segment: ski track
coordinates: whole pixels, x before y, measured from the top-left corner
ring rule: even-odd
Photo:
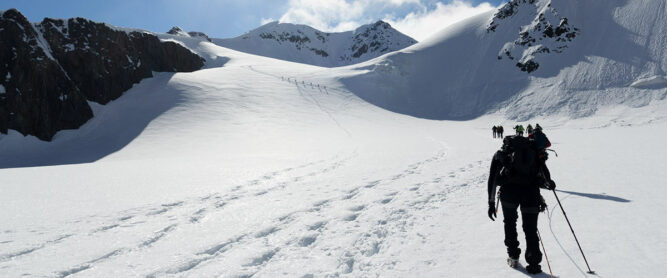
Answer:
[[[373,178],[327,199],[315,201],[307,208],[293,211],[269,221],[260,229],[250,228],[192,254],[190,259],[177,264],[164,266],[149,274],[148,277],[197,275],[197,271],[225,259],[227,253],[246,246],[259,244],[266,247],[240,266],[240,273],[249,277],[260,272],[276,258],[290,255],[281,251],[296,247],[318,250],[318,239],[332,237],[336,231],[327,227],[334,226],[357,238],[348,246],[338,246],[334,249],[338,256],[338,268],[324,275],[331,276],[353,273],[357,276],[372,275],[373,267],[380,265],[389,270],[396,262],[385,256],[375,259],[386,244],[398,244],[396,238],[405,238],[417,217],[424,217],[425,211],[437,208],[453,193],[485,182],[487,162],[479,161],[453,171],[436,175],[424,175],[423,170],[435,165],[446,157],[446,152],[442,150],[433,156],[409,165],[403,171],[380,178]],[[321,160],[266,173],[242,185],[233,187],[227,193],[216,193],[205,196],[121,212],[121,216],[113,215],[111,221],[104,221],[96,228],[86,231],[76,231],[41,244],[11,253],[0,255],[0,262],[17,261],[42,249],[64,243],[75,244],[79,240],[109,233],[132,233],[138,225],[154,225],[162,223],[163,227],[150,234],[142,234],[135,244],[113,248],[92,259],[52,272],[52,276],[63,277],[83,273],[112,258],[131,257],[133,253],[152,248],[158,242],[167,238],[182,226],[196,224],[208,216],[224,210],[228,204],[286,189],[290,186],[336,170],[358,156],[355,151],[347,155],[340,154],[329,160]],[[308,232],[298,236],[280,234],[284,230],[296,229]],[[359,221],[376,223],[367,227],[359,226]],[[292,176],[287,175],[297,170],[304,173]],[[344,214],[336,213],[341,208],[348,208]],[[371,200],[360,196],[378,196]],[[308,219],[322,219],[314,223]]]

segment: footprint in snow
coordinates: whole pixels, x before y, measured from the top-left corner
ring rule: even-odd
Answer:
[[[113,225],[104,226],[95,231],[96,232],[101,232],[109,230],[120,226],[119,224],[111,224]]]
[[[308,230],[314,231],[312,230],[317,230],[325,226],[328,223],[325,221],[320,221],[318,222],[317,222],[308,226]]]
[[[365,205],[360,205],[356,206],[349,208],[350,211],[360,211],[364,209],[365,207]]]
[[[260,192],[259,192],[254,195],[256,196],[260,196],[265,194],[269,192],[265,190]]]
[[[299,239],[298,244],[299,246],[304,247],[308,246],[312,244],[316,241],[318,235],[316,234],[311,235],[305,236]]]
[[[352,221],[356,220],[359,215],[358,213],[352,213],[354,214],[350,214],[344,217],[343,220],[348,221]]]
[[[264,253],[260,256],[256,258],[255,258],[249,263],[244,266],[257,266],[262,265],[269,261],[279,250],[280,249],[273,249],[275,250],[271,250]]]
[[[204,208],[202,208],[197,211],[193,213],[193,214],[190,218],[190,222],[192,223],[196,223],[200,221],[204,216],[204,212],[206,212],[206,209]]]
[[[269,227],[259,231],[255,235],[256,238],[266,237],[267,236],[274,233],[279,230],[277,227],[273,226],[274,227]]]
[[[355,261],[354,258],[347,258],[343,260],[344,261],[340,264],[339,268],[343,274],[348,274],[352,272],[354,268]]]
[[[375,181],[370,182],[366,185],[365,186],[366,188],[370,188],[374,187],[380,183],[380,180],[377,180]]]
[[[179,202],[170,203],[164,204],[161,205],[164,207],[173,207],[182,205],[184,203],[183,201],[179,201]]]
[[[392,198],[387,198],[380,201],[381,204],[386,204],[392,201]]]
[[[121,221],[126,221],[134,217],[135,216],[124,216],[126,217],[122,217],[117,220]]]
[[[359,193],[355,192],[350,192],[352,193],[349,193],[341,198],[344,200],[348,200],[353,198]]]
[[[162,214],[168,211],[167,207],[162,209],[153,211],[146,214],[148,216],[150,216]]]

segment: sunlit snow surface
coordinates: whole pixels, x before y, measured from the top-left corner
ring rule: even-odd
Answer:
[[[526,277],[523,272],[506,267],[501,221],[491,222],[486,215],[486,182],[490,159],[501,142],[491,137],[491,125],[502,123],[507,131],[515,124],[492,114],[472,121],[430,121],[392,113],[364,102],[340,83],[338,79],[365,73],[346,68],[328,69],[242,54],[204,42],[184,39],[187,46],[207,57],[209,68],[191,73],[159,74],[136,85],[119,99],[105,106],[94,105],[95,117],[79,130],[59,132],[50,144],[13,132],[0,138],[0,218],[0,276],[93,277],[178,276],[213,277]],[[552,117],[539,119],[559,155],[548,160],[559,194],[593,270],[601,277],[662,277],[660,266],[667,252],[664,197],[667,192],[664,139],[664,103],[659,101],[636,109],[620,106],[601,109],[594,116],[577,120]],[[586,268],[552,193],[544,191],[550,214],[541,214],[539,228],[556,277],[582,277]]]

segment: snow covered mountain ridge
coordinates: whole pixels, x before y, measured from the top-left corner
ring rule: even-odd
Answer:
[[[333,67],[353,64],[369,60],[387,53],[405,48],[416,43],[417,41],[401,33],[382,20],[371,24],[363,25],[353,31],[334,33],[323,32],[308,26],[286,23],[271,22],[238,37],[227,39],[214,39],[213,42],[218,45],[240,51],[290,61],[328,67]]]
[[[353,67],[363,72],[342,80],[362,98],[381,107],[397,112],[430,119],[472,119],[485,114],[499,112],[511,119],[528,119],[544,115],[560,114],[573,118],[589,116],[605,108],[614,106],[641,107],[650,105],[667,97],[667,6],[663,0],[592,0],[586,1],[564,0],[512,0],[496,10],[463,21],[449,27],[432,37],[411,47]]]

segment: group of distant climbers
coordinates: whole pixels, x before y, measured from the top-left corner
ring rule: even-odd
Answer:
[[[524,128],[524,126],[519,124],[514,127],[515,133],[518,136],[523,136],[526,131],[528,135],[532,134],[535,130],[539,130],[542,131],[542,127],[538,124],[536,124],[534,128],[531,124],[528,124],[526,128]],[[504,138],[504,130],[503,126],[499,125],[497,126],[493,126],[492,129],[493,134],[493,138]]]
[[[325,85],[320,86],[320,84],[309,82],[308,84],[303,81],[302,79],[301,86],[302,84],[305,88],[309,84],[311,88],[315,88],[315,85],[318,89],[323,88],[325,91],[325,93],[328,93],[327,88]],[[289,77],[285,78],[284,76],[281,76],[281,80],[284,81],[286,81],[290,83],[293,82],[298,86],[299,84],[298,80],[295,78]]]
[[[503,138],[504,127],[503,129],[503,127],[499,125],[500,126],[493,126],[492,130],[493,132],[493,138]]]

